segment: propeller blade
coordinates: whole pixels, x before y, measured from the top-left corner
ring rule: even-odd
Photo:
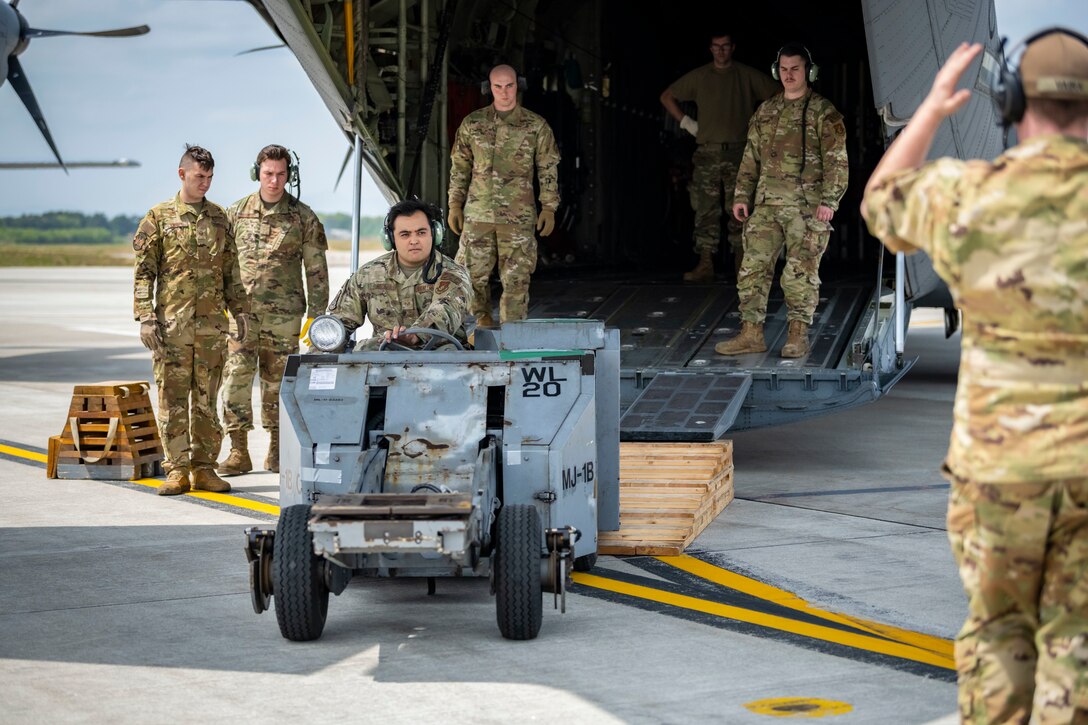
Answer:
[[[252,53],[275,49],[282,48],[286,47],[286,45],[281,43],[281,44],[272,45],[259,47],[250,49],[236,53],[235,56],[240,56]]]
[[[133,27],[109,30],[88,32],[53,30],[28,28],[25,34],[25,38],[38,38],[62,36],[110,37],[129,37],[142,35],[148,33],[150,29],[148,25],[141,25]]]
[[[348,164],[352,158],[354,151],[354,147],[349,146],[335,183],[334,186],[334,191],[337,189]]]
[[[68,173],[63,161],[55,144],[28,80],[17,57],[11,56],[8,60],[9,65],[7,79],[20,98],[26,108],[31,115],[62,168]]]

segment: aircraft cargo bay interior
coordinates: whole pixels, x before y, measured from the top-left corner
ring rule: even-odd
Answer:
[[[868,233],[858,211],[862,188],[890,136],[910,114],[924,91],[915,79],[926,76],[948,43],[970,37],[995,47],[993,10],[914,12],[884,0],[816,5],[797,1],[746,7],[710,2],[666,2],[468,0],[464,2],[353,3],[354,16],[338,3],[308,3],[302,8],[282,0],[252,3],[286,41],[335,118],[359,137],[362,163],[389,200],[415,195],[446,207],[452,137],[466,115],[491,103],[486,80],[492,66],[509,62],[525,80],[519,103],[544,117],[555,133],[561,156],[556,230],[542,241],[530,296],[529,316],[598,319],[621,330],[621,404],[626,412],[642,397],[642,416],[624,418],[625,438],[699,439],[733,430],[777,424],[876,400],[911,367],[902,345],[911,303],[951,308],[951,301],[923,254],[897,262]],[[713,284],[683,284],[682,275],[697,259],[692,243],[693,213],[688,194],[695,140],[661,107],[660,93],[688,71],[710,62],[710,33],[731,34],[735,60],[768,74],[783,43],[800,42],[820,69],[812,88],[832,102],[844,117],[850,184],[831,222],[833,230],[819,269],[822,285],[810,332],[811,350],[799,360],[779,355],[787,336],[786,306],[777,279],[771,288],[766,325],[767,352],[722,357],[713,348],[741,330],[734,259],[726,240],[718,246]],[[948,124],[934,150],[961,156],[992,156],[1000,147],[987,97],[981,92],[961,120]],[[693,406],[675,375],[692,376],[732,391]],[[674,425],[683,409],[703,411],[697,419]],[[444,250],[452,255],[457,240],[449,234]]]

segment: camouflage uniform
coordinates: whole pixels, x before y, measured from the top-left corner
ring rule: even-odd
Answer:
[[[824,205],[835,211],[848,185],[848,165],[844,119],[828,100],[810,90],[801,98],[789,100],[782,94],[763,103],[752,117],[735,192],[735,203],[747,203],[752,214],[744,225],[744,257],[737,283],[742,321],[763,325],[775,261],[784,244],[787,260],[780,281],[788,308],[788,319],[811,324],[819,293],[818,267],[830,237],[831,225],[816,218],[817,206]]]
[[[734,61],[725,69],[717,69],[712,62],[688,72],[668,88],[678,101],[694,101],[698,108],[697,148],[693,156],[693,176],[688,190],[694,214],[694,250],[698,255],[705,249],[716,254],[719,244],[721,211],[723,204],[726,210],[728,237],[732,248],[740,251],[742,226],[731,214],[737,175],[745,144],[745,131],[750,117],[758,105],[780,91],[780,86],[770,77],[745,64]]]
[[[162,351],[154,355],[154,374],[158,391],[158,424],[166,456],[164,466],[168,470],[214,468],[222,437],[216,407],[226,345],[227,319],[223,313],[226,306],[235,315],[249,313],[249,305],[241,281],[234,241],[226,214],[221,207],[205,199],[202,206],[183,203],[180,196],[152,207],[140,224],[134,238],[134,316],[137,321],[158,320],[163,342]]]
[[[472,287],[467,271],[460,264],[440,253],[436,253],[442,265],[442,271],[434,285],[424,282],[421,275],[426,265],[406,273],[397,262],[397,253],[393,251],[377,258],[361,267],[338,292],[329,309],[329,313],[341,319],[350,332],[361,326],[368,316],[374,329],[374,337],[357,341],[355,350],[376,350],[384,338],[385,333],[399,326],[432,328],[451,334],[465,345],[467,339],[464,321],[471,303]]]
[[[262,424],[272,435],[278,430],[280,381],[289,355],[298,352],[302,314],[312,318],[323,313],[328,303],[329,287],[326,257],[327,243],[323,226],[312,209],[287,193],[275,204],[266,209],[258,193],[253,193],[232,205],[227,211],[235,236],[242,282],[249,296],[252,312],[248,337],[242,342],[229,341],[224,386],[224,421],[227,432],[253,430],[252,380],[259,368]],[[303,269],[305,273],[305,292],[303,288]]]
[[[1088,143],[1081,139],[1051,135],[1032,138],[990,162],[942,159],[918,169],[897,173],[867,194],[863,213],[871,229],[892,251],[926,250],[963,313],[963,341],[952,436],[944,470],[953,483],[947,522],[949,536],[969,600],[969,616],[955,642],[961,713],[964,722],[1088,722],[1088,305]]]
[[[451,167],[448,199],[449,207],[464,207],[465,222],[457,258],[471,276],[474,299],[471,311],[477,318],[491,315],[490,275],[497,262],[503,293],[500,302],[500,318],[504,321],[524,319],[527,315],[530,279],[537,262],[537,247],[534,227],[537,217],[533,189],[534,166],[539,182],[541,207],[554,213],[559,206],[558,181],[559,151],[551,130],[544,118],[518,105],[511,112],[499,114],[492,106],[469,113],[458,129],[451,152]]]

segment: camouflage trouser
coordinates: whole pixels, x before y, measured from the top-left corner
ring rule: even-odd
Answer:
[[[961,721],[967,723],[1029,722],[1036,724],[1088,722],[1088,478],[1045,483],[985,484],[953,479],[948,514],[948,534],[968,598],[969,614],[955,642]]]
[[[224,427],[227,432],[254,430],[252,399],[253,376],[259,371],[259,384],[261,400],[261,419],[263,427],[271,433],[279,429],[279,394],[281,379],[289,355],[298,352],[301,318],[296,315],[279,315],[267,313],[254,313],[250,319],[251,328],[244,343],[228,340],[228,354],[224,374]],[[231,333],[237,332],[235,322],[231,319]]]
[[[158,392],[158,424],[165,455],[164,468],[169,471],[175,468],[187,468],[214,467],[221,443],[222,433],[216,411],[216,401],[220,385],[225,351],[225,339],[221,334],[205,335],[197,334],[193,343],[179,343],[167,341],[162,351],[154,356],[153,370]]]
[[[811,324],[819,298],[819,265],[829,240],[831,228],[829,223],[817,220],[813,211],[804,211],[796,206],[759,205],[744,224],[744,257],[738,277],[738,291],[742,321],[763,325],[776,260],[784,246],[786,259],[780,282],[788,309],[788,319]]]
[[[496,262],[503,289],[499,308],[501,322],[520,320],[527,318],[530,281],[537,264],[537,243],[533,225],[478,223],[466,220],[456,260],[468,269],[473,289],[472,314],[478,318],[484,314],[491,315],[492,307],[489,279]]]
[[[694,251],[698,254],[705,249],[714,254],[718,249],[723,205],[727,219],[727,235],[732,249],[737,250],[741,245],[741,224],[732,216],[732,209],[737,175],[743,154],[744,142],[731,143],[709,143],[698,146],[693,156],[693,175],[689,188],[691,204],[694,211]]]

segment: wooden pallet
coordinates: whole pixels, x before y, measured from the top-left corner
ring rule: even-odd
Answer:
[[[679,555],[734,498],[732,441],[717,441],[712,443],[622,443],[620,458],[620,530],[599,533],[598,553],[614,555]]]
[[[49,439],[47,476],[51,478],[82,479],[131,480],[154,475],[161,471],[163,450],[148,392],[148,382],[109,382],[75,386],[66,424],[62,433]]]

